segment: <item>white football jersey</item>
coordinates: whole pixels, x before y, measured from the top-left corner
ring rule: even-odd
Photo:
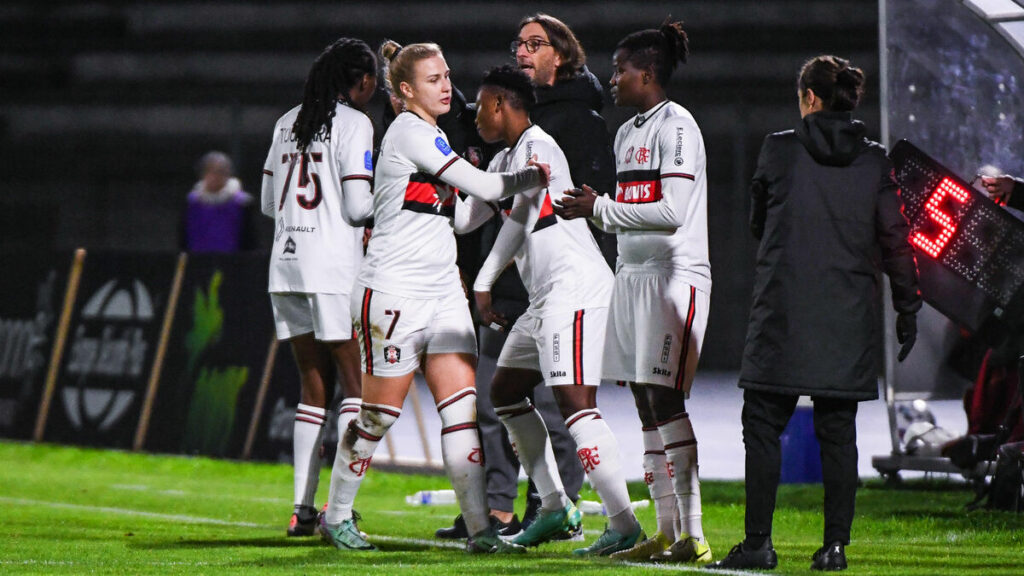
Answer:
[[[374,207],[374,227],[365,258],[358,275],[358,283],[367,288],[403,297],[424,299],[441,297],[450,292],[462,290],[456,262],[456,245],[452,223],[455,207],[455,190],[437,178],[460,158],[449,146],[447,137],[441,129],[431,125],[412,113],[402,112],[389,127],[382,142],[375,178]]]
[[[595,307],[608,307],[614,278],[584,219],[564,220],[553,213],[552,202],[561,199],[565,190],[574,188],[565,156],[555,140],[536,124],[525,130],[513,147],[504,149],[495,156],[487,170],[493,172],[507,172],[519,170],[536,154],[538,162],[550,164],[550,186],[532,190],[516,196],[511,212],[478,276],[477,286],[489,290],[494,280],[508,262],[513,252],[520,276],[529,295],[531,308],[542,309],[544,313]]]
[[[700,130],[691,114],[684,107],[666,100],[646,113],[637,115],[619,128],[613,145],[616,157],[617,187],[614,200],[599,196],[594,207],[594,221],[604,229],[617,234],[619,262],[669,268],[684,281],[704,292],[711,292],[711,275],[708,251],[706,153]]]
[[[296,106],[277,121],[271,146],[265,163],[261,200],[263,213],[275,219],[275,233],[269,272],[269,293],[295,292],[338,294],[350,293],[362,254],[363,228],[350,226],[343,217],[344,201],[342,182],[357,179],[373,182],[372,160],[373,128],[367,116],[343,103],[338,103],[331,130],[316,135],[304,153],[299,152],[292,128],[300,108]]]

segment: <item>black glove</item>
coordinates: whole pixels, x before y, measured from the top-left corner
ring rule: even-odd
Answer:
[[[912,313],[898,314],[896,325],[896,331],[897,339],[901,346],[896,360],[901,362],[908,356],[916,341],[917,331],[916,314]]]

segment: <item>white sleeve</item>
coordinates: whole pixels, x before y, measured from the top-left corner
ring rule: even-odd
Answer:
[[[276,157],[273,140],[264,165],[261,187],[261,199],[260,203],[261,211],[267,217],[273,218],[275,213],[274,176],[274,170],[273,159]]]
[[[473,288],[475,292],[489,292],[497,279],[522,246],[526,237],[526,230],[525,225],[532,202],[524,197],[520,196],[515,199],[511,213],[502,226],[491,250],[477,275]]]
[[[456,202],[454,222],[454,229],[456,234],[465,234],[474,231],[500,212],[500,208],[495,204],[483,201],[473,197],[467,197],[464,201],[461,197],[457,197]]]
[[[614,200],[599,196],[594,203],[594,221],[607,231],[611,227],[628,230],[670,230],[678,228],[685,223],[685,210],[694,191],[695,179],[694,171],[700,169],[697,164],[702,141],[696,126],[691,123],[667,121],[660,129],[658,135],[658,152],[660,156],[660,173],[651,181],[638,184],[651,184],[653,199],[636,202]],[[677,138],[681,139],[679,143],[680,156],[676,156]],[[622,195],[622,190],[616,190],[617,195]]]
[[[362,226],[365,220],[373,215],[372,183],[373,179],[372,149],[373,145],[373,129],[370,120],[360,114],[350,125],[343,128],[344,138],[336,153],[336,159],[341,182],[342,196],[342,216],[350,226]]]

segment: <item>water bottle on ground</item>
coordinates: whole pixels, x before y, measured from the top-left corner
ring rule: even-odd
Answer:
[[[413,506],[432,505],[439,505],[456,504],[456,498],[454,490],[449,489],[447,490],[429,490],[419,491],[414,494],[406,496],[406,503]]]

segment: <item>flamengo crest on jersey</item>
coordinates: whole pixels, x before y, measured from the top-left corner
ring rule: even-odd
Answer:
[[[440,181],[439,176],[460,158],[452,150],[443,131],[409,112],[402,112],[389,127],[382,143],[375,174],[374,209],[375,228],[356,281],[360,286],[403,297],[423,299],[440,297],[453,290],[461,290],[461,282],[455,262],[456,247],[452,221],[456,190]]]
[[[336,107],[331,130],[316,134],[304,154],[299,152],[292,127],[301,107],[295,107],[277,121],[264,169],[261,210],[275,220],[274,242],[271,254],[268,291],[274,293],[296,292],[338,294],[349,294],[362,256],[362,227],[349,226],[343,217],[343,181],[354,179],[372,181],[372,157],[373,127],[366,115],[339,102]]]
[[[617,184],[613,209],[618,205],[641,205],[659,202],[672,202],[676,214],[682,218],[682,224],[674,230],[616,228],[620,262],[631,264],[648,264],[673,270],[679,278],[700,290],[710,293],[711,279],[708,253],[706,160],[704,144],[699,128],[692,116],[684,107],[667,100],[644,115],[638,115],[621,126],[616,133],[615,146]]]

